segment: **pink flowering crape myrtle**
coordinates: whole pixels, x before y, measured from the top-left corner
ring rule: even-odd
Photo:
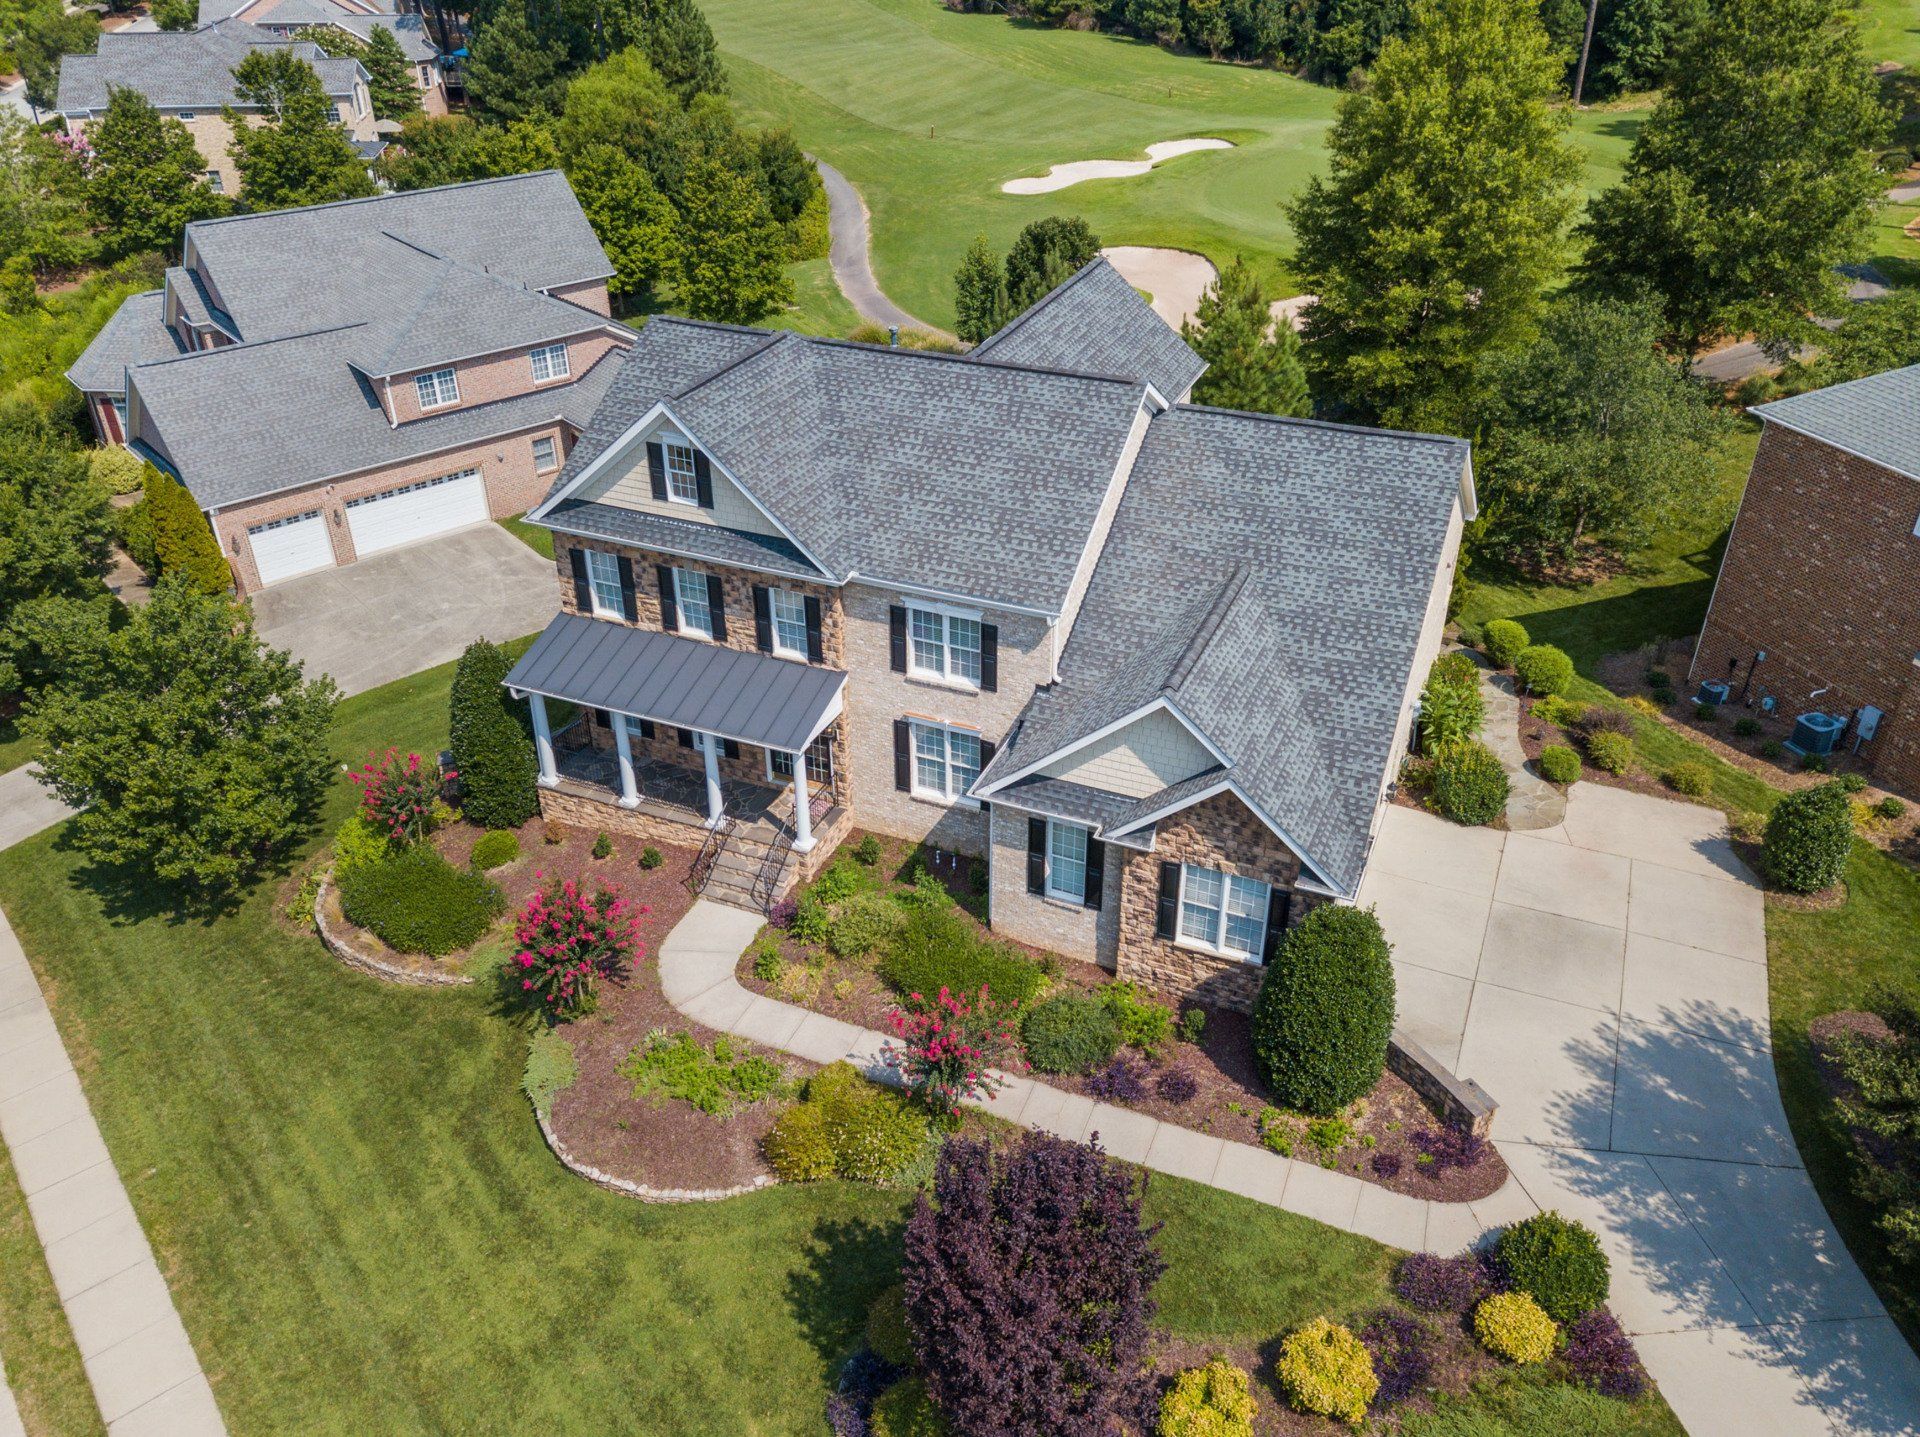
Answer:
[[[600,978],[622,979],[645,952],[639,936],[639,919],[651,910],[603,889],[589,899],[571,879],[556,879],[531,897],[515,922],[516,963],[524,996],[557,1022],[592,1011],[595,1004],[595,984]]]
[[[884,1045],[880,1059],[889,1068],[899,1073],[904,1084],[938,1116],[952,1115],[966,1099],[985,1100],[1005,1084],[987,1068],[985,1044],[1011,1042],[1012,1034],[1001,1020],[989,1015],[990,994],[985,984],[975,998],[955,997],[944,985],[930,1005],[917,993],[909,995],[913,1010],[895,1009],[888,1018],[899,1041]]]

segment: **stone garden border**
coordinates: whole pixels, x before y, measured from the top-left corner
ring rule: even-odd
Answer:
[[[723,1189],[661,1189],[610,1174],[593,1166],[575,1155],[554,1130],[547,1115],[535,1108],[534,1113],[543,1138],[556,1159],[571,1172],[606,1190],[618,1195],[654,1203],[682,1203],[716,1201],[744,1195],[775,1185],[778,1179],[770,1175],[763,1175],[746,1184]]]
[[[332,891],[332,868],[328,867],[315,893],[314,906],[315,927],[323,943],[345,964],[382,980],[408,986],[441,987],[471,985],[474,980],[469,974],[425,972],[398,967],[360,948],[327,920],[326,902]]]

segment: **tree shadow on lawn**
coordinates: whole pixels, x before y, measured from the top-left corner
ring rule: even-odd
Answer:
[[[868,1309],[878,1295],[900,1279],[905,1212],[899,1221],[882,1223],[864,1219],[822,1219],[810,1234],[802,1263],[788,1279],[788,1303],[806,1339],[827,1362],[836,1363],[862,1346]]]
[[[233,916],[263,888],[271,888],[283,882],[303,862],[320,830],[316,814],[305,816],[291,837],[260,857],[251,871],[236,882],[219,888],[201,889],[160,879],[136,864],[107,862],[90,856],[75,836],[75,824],[63,821],[54,832],[53,851],[81,859],[72,872],[73,884],[96,895],[104,918],[114,927],[128,927],[153,920],[174,927],[191,924],[206,928]]]

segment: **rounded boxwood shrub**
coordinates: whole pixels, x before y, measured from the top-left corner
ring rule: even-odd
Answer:
[[[352,870],[339,881],[342,910],[348,920],[372,932],[389,947],[399,952],[438,956],[461,950],[480,940],[505,905],[500,889],[477,873],[454,868],[430,846],[422,844]]]
[[[1507,1227],[1494,1248],[1495,1261],[1511,1287],[1532,1297],[1549,1317],[1562,1324],[1601,1306],[1607,1299],[1610,1282],[1610,1264],[1595,1235],[1583,1225],[1549,1210]]]
[[[1675,791],[1689,797],[1702,797],[1711,789],[1712,771],[1706,763],[1694,761],[1684,761],[1671,766],[1666,775],[1666,781]]]
[[[916,1362],[911,1331],[908,1323],[904,1299],[904,1283],[895,1283],[880,1294],[869,1308],[865,1332],[868,1347],[877,1355],[897,1367],[911,1368]]]
[[[1505,812],[1510,782],[1500,759],[1482,743],[1468,741],[1449,745],[1436,754],[1431,769],[1430,794],[1440,814],[1462,825],[1476,826],[1491,823]]]
[[[1764,856],[1768,877],[1776,886],[1788,892],[1804,894],[1822,891],[1839,881],[1852,846],[1853,832],[1850,799],[1844,787],[1836,780],[1786,795],[1775,805],[1768,818],[1764,838]]]
[[[471,866],[478,870],[485,871],[500,867],[517,859],[520,854],[520,845],[516,834],[509,830],[492,830],[482,835],[473,848],[470,860]]]
[[[769,1162],[783,1182],[815,1181],[834,1177],[879,1184],[891,1182],[919,1157],[930,1139],[924,1114],[904,1093],[869,1082],[844,1060],[824,1068],[807,1080],[800,1100],[782,1111],[762,1145]]]
[[[1568,785],[1578,780],[1581,773],[1581,763],[1578,753],[1570,747],[1563,745],[1551,745],[1543,748],[1537,762],[1542,777],[1555,784]]]
[[[1483,646],[1491,658],[1503,668],[1511,668],[1520,654],[1531,645],[1531,640],[1527,631],[1519,622],[1509,619],[1498,619],[1487,622],[1482,631]]]
[[[1900,819],[1906,813],[1906,806],[1903,800],[1893,795],[1887,795],[1882,797],[1875,806],[1875,811],[1880,818],[1891,821]]]
[[[1217,1358],[1200,1367],[1182,1370],[1162,1400],[1156,1426],[1156,1437],[1253,1437],[1253,1419],[1258,1407],[1249,1390],[1248,1373],[1233,1364]]]
[[[1515,673],[1531,693],[1544,696],[1560,696],[1572,685],[1574,669],[1571,659],[1563,650],[1551,645],[1532,645],[1522,650],[1514,662]]]
[[[1557,695],[1537,698],[1532,704],[1529,712],[1531,717],[1542,723],[1573,731],[1578,726],[1586,711],[1587,706],[1564,696]]]
[[[1625,735],[1608,730],[1589,733],[1585,741],[1589,760],[1604,771],[1617,776],[1626,774],[1634,766],[1636,751],[1633,740]]]
[[[1021,954],[986,939],[968,915],[951,902],[914,908],[876,966],[881,978],[904,998],[917,993],[930,1002],[943,986],[953,993],[974,999],[985,985],[992,1001],[1001,1005],[1024,1005],[1036,997],[1047,980],[1037,964]],[[800,929],[809,900],[802,898],[801,912],[789,929],[796,937],[807,938]]]
[[[502,682],[512,666],[504,650],[482,639],[468,646],[458,663],[449,694],[449,726],[452,763],[463,794],[462,811],[469,820],[491,829],[516,828],[539,813],[536,758],[526,702],[512,699]]]
[[[1038,1003],[1024,1016],[1021,1031],[1030,1064],[1039,1071],[1051,1073],[1083,1073],[1110,1061],[1120,1043],[1120,1028],[1108,1006],[1099,999],[1076,994],[1061,994]]]
[[[908,1378],[887,1389],[874,1403],[869,1423],[870,1437],[948,1437],[952,1429],[933,1404],[924,1381],[919,1378]]]
[[[827,940],[829,949],[835,956],[850,959],[862,958],[886,945],[905,924],[905,914],[899,905],[880,893],[863,893],[850,898],[832,918]]]
[[[1370,1352],[1348,1328],[1319,1317],[1285,1337],[1275,1369],[1279,1385],[1289,1402],[1299,1410],[1356,1425],[1363,1420],[1379,1386]]]
[[[1554,1353],[1557,1326],[1533,1298],[1521,1291],[1494,1294],[1484,1299],[1474,1311],[1474,1334],[1487,1349],[1517,1364],[1528,1365],[1546,1361]]]
[[[1395,1011],[1395,988],[1388,944],[1373,910],[1323,904],[1287,934],[1262,982],[1251,1021],[1252,1047],[1261,1074],[1281,1105],[1316,1115],[1330,1115],[1373,1088],[1382,1074]]]

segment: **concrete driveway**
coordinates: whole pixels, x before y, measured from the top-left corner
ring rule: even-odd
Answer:
[[[305,662],[309,674],[330,673],[345,694],[357,693],[455,659],[477,637],[503,642],[541,630],[559,610],[559,589],[553,564],[499,525],[490,523],[361,560],[353,565],[308,574],[265,589],[252,599],[257,629],[263,638]]]
[[[1526,834],[1463,828],[1399,807],[1387,812],[1360,899],[1376,906],[1393,946],[1403,1028],[1500,1102],[1493,1136],[1532,1200],[1583,1220],[1600,1232],[1614,1264],[1613,1305],[1678,1415],[1693,1434],[1908,1433],[1920,1431],[1920,1366],[1830,1224],[1800,1163],[1775,1086],[1770,1043],[1764,915],[1760,891],[1734,854],[1717,811],[1583,783],[1573,787],[1563,824]]]

